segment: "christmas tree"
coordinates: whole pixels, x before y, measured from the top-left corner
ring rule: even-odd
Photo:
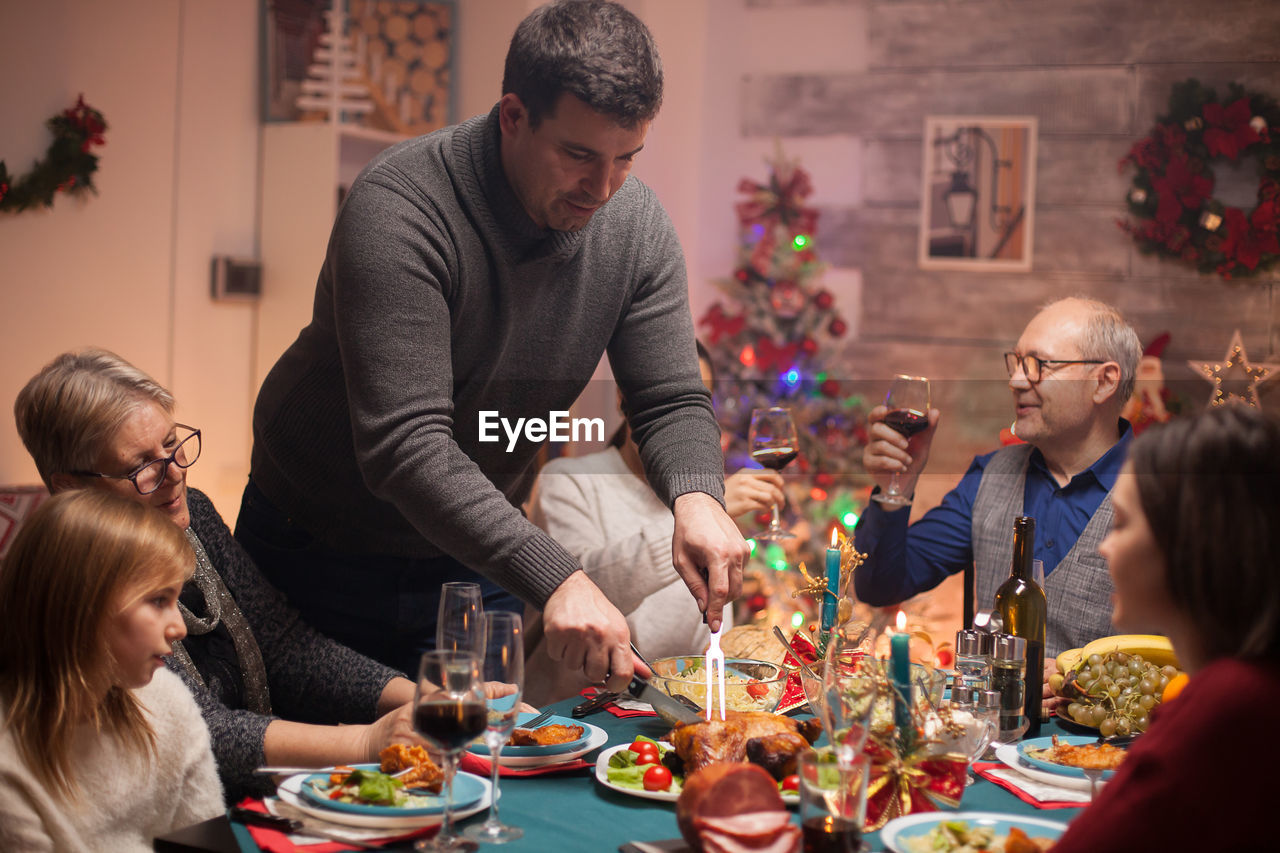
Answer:
[[[866,441],[866,407],[835,360],[837,342],[848,332],[848,324],[838,313],[833,294],[821,286],[824,269],[816,251],[817,211],[805,203],[813,188],[808,174],[779,150],[769,165],[771,173],[765,184],[743,178],[738,189],[747,197],[735,206],[741,229],[739,256],[733,278],[716,283],[725,297],[711,306],[698,324],[715,366],[717,407],[730,471],[751,464],[747,436],[752,409],[778,405],[790,408],[799,434],[800,454],[786,470],[789,504],[784,521],[797,536],[783,553],[771,548],[765,560],[771,569],[793,568],[802,560],[818,568],[835,523],[850,531],[870,483],[861,466],[861,453]],[[756,523],[768,523],[767,514]]]

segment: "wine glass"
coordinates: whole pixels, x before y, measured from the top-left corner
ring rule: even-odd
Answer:
[[[455,834],[452,824],[453,783],[460,755],[469,743],[485,731],[487,716],[479,656],[467,651],[434,650],[424,653],[421,659],[414,699],[413,729],[441,754],[444,779],[444,802],[442,822],[438,833],[432,838],[419,841],[414,848],[419,851],[451,851],[476,849],[476,843]]]
[[[481,621],[484,647],[481,657],[481,669],[487,692],[494,692],[494,686],[506,692],[499,697],[487,699],[487,726],[484,735],[492,767],[492,801],[487,819],[483,824],[471,826],[464,830],[464,834],[481,842],[502,843],[523,837],[523,831],[517,827],[502,824],[499,818],[499,781],[500,753],[515,727],[519,712],[524,676],[524,635],[521,616],[515,613],[499,611],[483,614]]]
[[[908,439],[927,428],[929,424],[930,394],[929,380],[924,377],[899,374],[892,381],[884,403],[888,411],[883,422]],[[898,506],[909,506],[913,501],[901,492],[899,471],[892,474],[888,490],[873,495],[873,499],[887,505]]]
[[[748,435],[748,445],[752,459],[762,466],[774,470],[781,470],[797,456],[799,447],[796,428],[789,409],[785,407],[755,408],[752,413]],[[775,541],[794,538],[794,534],[781,527],[778,507],[775,503],[772,508],[772,519],[768,528],[753,537],[758,540]]]
[[[483,613],[482,593],[478,584],[471,582],[447,582],[442,585],[436,624],[436,650],[482,652],[481,617]]]

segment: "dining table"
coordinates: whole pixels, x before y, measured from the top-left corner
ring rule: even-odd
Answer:
[[[481,845],[481,850],[530,851],[565,853],[614,851],[631,842],[672,842],[661,849],[681,850],[674,804],[615,791],[597,783],[593,766],[572,772],[520,777],[503,777],[500,782],[500,820],[523,830],[523,838],[501,845]],[[1066,823],[1080,813],[1080,808],[1039,809],[981,776],[967,786],[957,810],[991,812],[1017,816],[1031,816]],[[582,757],[594,764],[599,753],[615,746],[631,743],[639,735],[661,740],[672,728],[656,716],[617,717],[605,709],[583,719],[608,733],[608,743]],[[232,820],[231,828],[242,853],[261,851],[244,825]],[[1069,731],[1054,718],[1043,724],[1040,735],[1079,733],[1079,728]],[[584,700],[579,696],[548,706],[558,715],[569,716],[572,708]],[[878,831],[864,834],[865,851],[884,851]],[[411,840],[384,845],[387,851],[406,851],[414,848]],[[459,828],[485,821],[485,810],[458,823]],[[798,824],[799,818],[792,805],[792,821]]]

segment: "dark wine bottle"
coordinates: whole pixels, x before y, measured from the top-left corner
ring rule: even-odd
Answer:
[[[1044,673],[1044,658],[1047,616],[1047,602],[1044,592],[1033,578],[1033,562],[1035,531],[1035,519],[1027,516],[1018,516],[1014,521],[1013,553],[1011,575],[998,589],[995,598],[995,609],[1002,615],[1005,632],[1026,640],[1025,705],[1028,722],[1027,736],[1034,736],[1039,733]]]

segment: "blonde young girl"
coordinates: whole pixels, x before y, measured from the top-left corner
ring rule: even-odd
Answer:
[[[35,512],[17,536],[0,572],[0,850],[151,851],[153,837],[221,814],[222,793],[203,720],[187,688],[164,665],[163,657],[186,632],[176,604],[178,592],[194,564],[194,555],[182,532],[158,511],[97,491],[77,491],[53,496]]]

